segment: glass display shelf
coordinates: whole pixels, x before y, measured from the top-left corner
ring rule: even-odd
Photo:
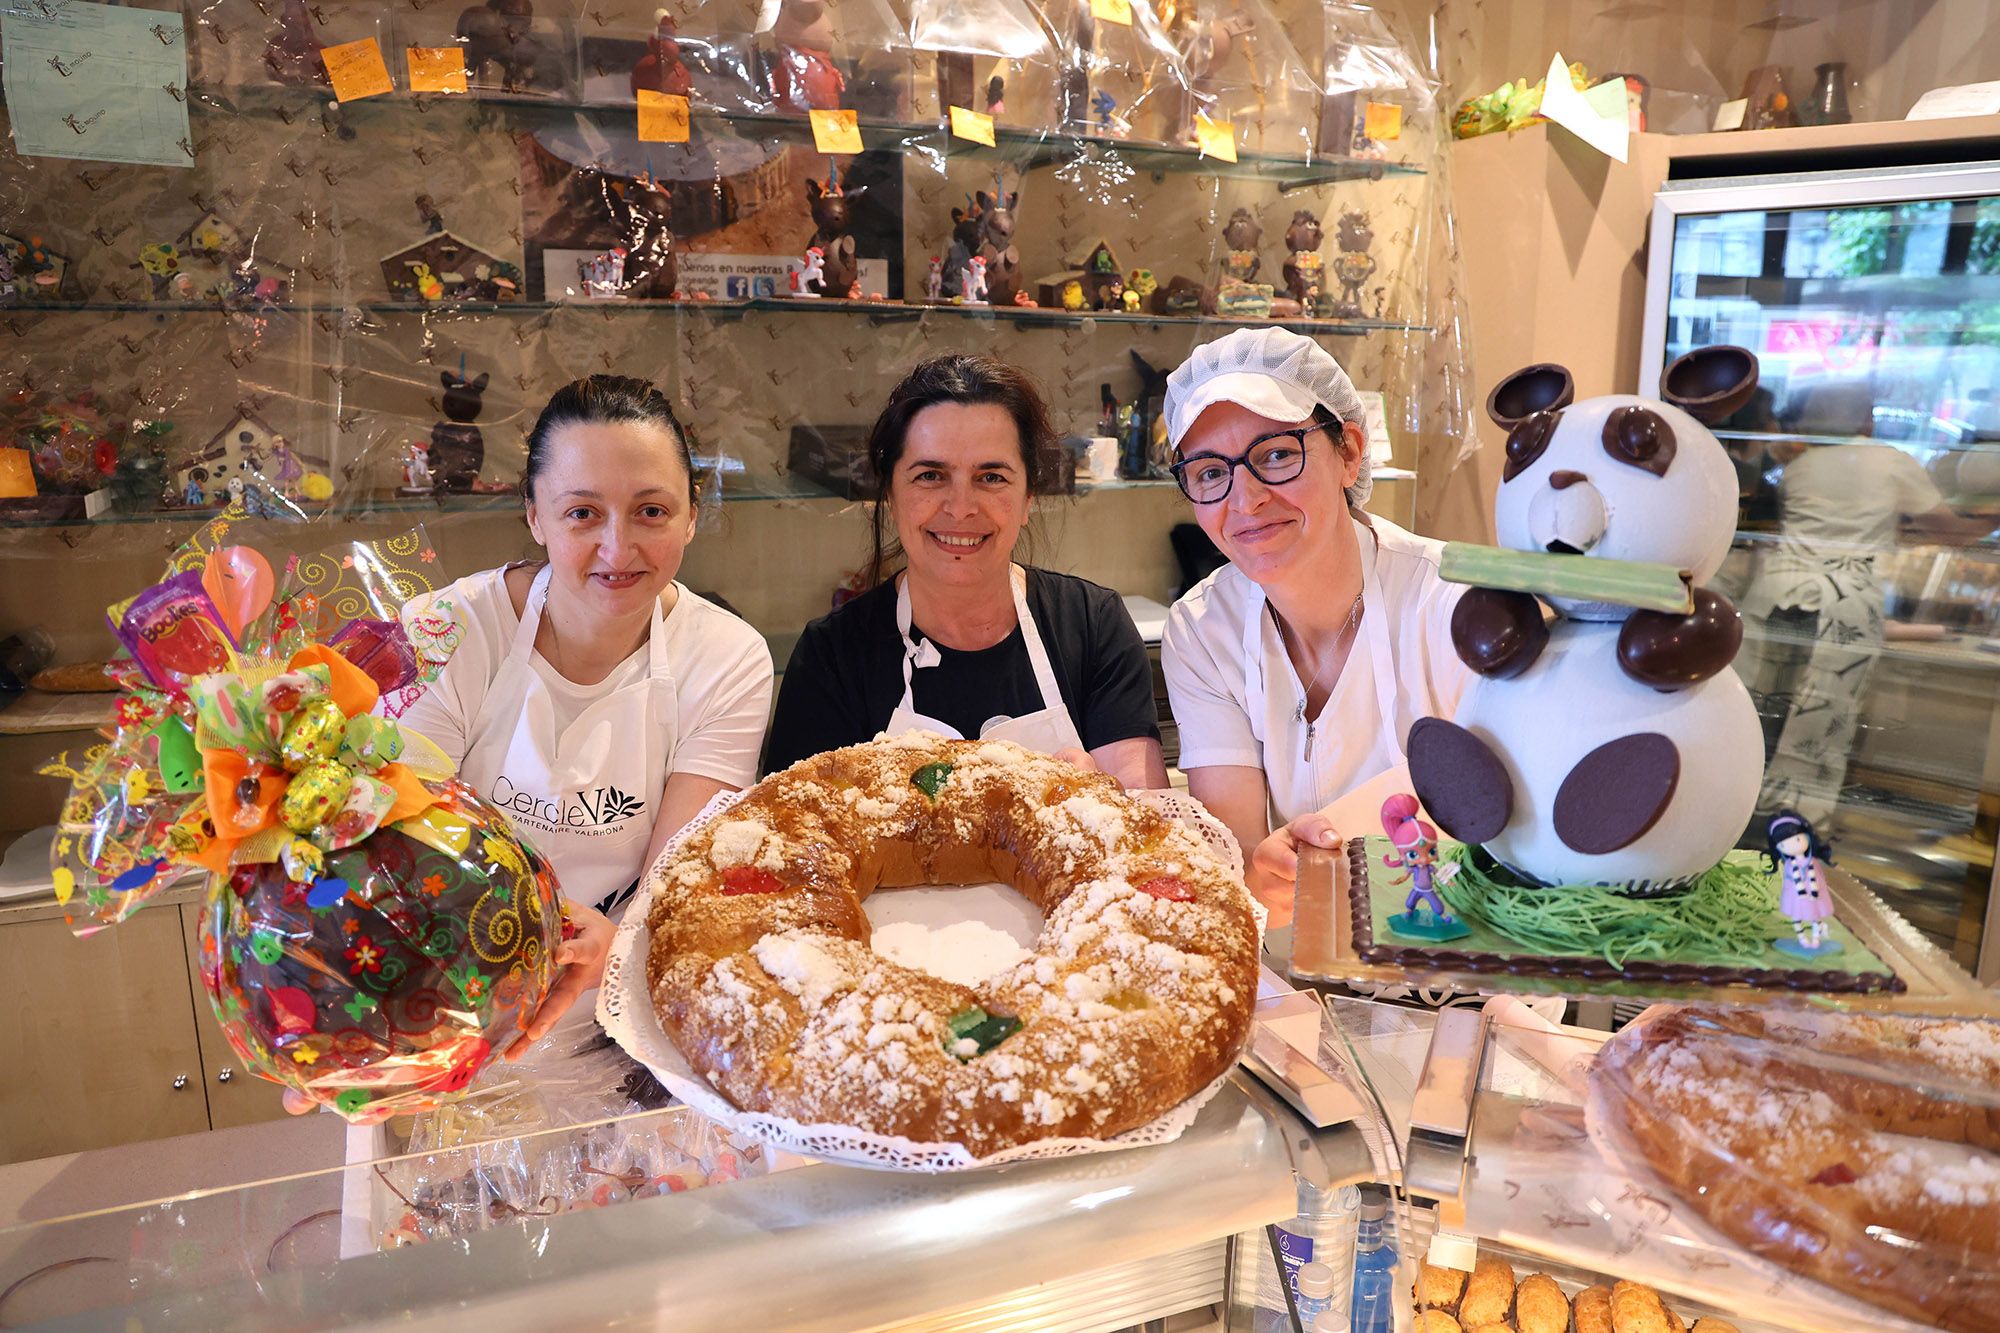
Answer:
[[[1208,329],[1275,326],[1310,335],[1355,337],[1384,332],[1432,333],[1432,326],[1391,320],[1263,319],[1121,311],[1073,311],[1044,307],[937,304],[804,298],[759,297],[746,300],[685,301],[620,299],[516,302],[367,300],[353,303],[306,300],[264,305],[160,301],[38,301],[0,306],[0,319],[19,315],[76,313],[199,314],[230,315],[250,319],[279,315],[539,315],[561,310],[615,314],[685,315],[720,321],[739,319],[751,313],[831,315],[868,318],[877,322],[906,322],[937,318],[978,320],[1030,328],[1082,328],[1098,323]]]
[[[990,157],[1026,168],[1083,161],[1096,165],[1157,175],[1192,173],[1273,182],[1282,192],[1350,181],[1423,176],[1427,169],[1416,163],[1372,158],[1277,153],[1239,148],[1235,163],[1205,154],[1195,147],[1108,136],[996,125],[994,147],[952,136],[946,125],[856,116],[864,149],[919,153],[935,157]],[[204,85],[197,81],[190,89],[190,107],[214,114],[273,113],[320,107],[344,117],[360,110],[391,109],[425,114],[441,106],[500,109],[522,115],[585,115],[600,123],[637,115],[632,100],[567,99],[477,89],[465,94],[393,92],[342,105],[325,89],[270,84]],[[814,136],[808,118],[784,113],[695,107],[691,112],[689,150],[698,150],[704,137],[747,137],[811,145]]]

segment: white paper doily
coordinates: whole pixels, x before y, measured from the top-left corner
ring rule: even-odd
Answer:
[[[673,1095],[726,1128],[777,1148],[818,1158],[871,1168],[923,1172],[955,1171],[1167,1143],[1179,1137],[1228,1078],[1228,1072],[1154,1121],[1112,1137],[1045,1139],[977,1157],[960,1144],[915,1141],[834,1124],[805,1124],[782,1116],[741,1111],[693,1070],[659,1022],[645,979],[652,877],[650,870],[639,893],[629,905],[611,946],[597,1004],[597,1020],[626,1053],[649,1069]],[[1184,793],[1169,790],[1133,792],[1197,833],[1230,867],[1234,881],[1241,886],[1243,866],[1232,835],[1200,803]],[[736,805],[743,793],[720,793],[662,848],[662,859]],[[1268,913],[1245,889],[1240,889],[1262,935]]]

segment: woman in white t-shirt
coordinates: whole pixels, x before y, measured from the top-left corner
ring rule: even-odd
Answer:
[[[458,765],[459,775],[508,816],[556,870],[576,933],[555,955],[564,972],[516,1050],[541,1037],[580,994],[599,984],[612,933],[611,921],[666,840],[716,795],[753,781],[770,708],[774,670],[765,640],[749,625],[673,581],[694,530],[696,490],[687,440],[665,396],[644,380],[592,375],[555,393],[529,436],[525,487],[527,523],[548,560],[476,573],[410,605],[404,619],[420,641],[457,640],[433,685],[385,701],[385,710],[439,745]]]
[[[1469,675],[1452,647],[1449,624],[1460,590],[1436,576],[1441,546],[1361,511],[1370,487],[1362,404],[1344,370],[1311,339],[1279,329],[1244,330],[1199,348],[1169,379],[1165,408],[1176,477],[1202,528],[1231,562],[1174,603],[1163,639],[1163,663],[1190,792],[1231,828],[1247,855],[1250,888],[1272,909],[1274,926],[1289,922],[1300,842],[1326,847],[1361,829],[1334,830],[1321,810],[1361,784],[1404,763],[1403,741],[1418,717],[1452,714]]]

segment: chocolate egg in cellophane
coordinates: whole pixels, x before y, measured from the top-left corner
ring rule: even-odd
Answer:
[[[357,1120],[429,1109],[444,1095],[462,1090],[481,1067],[515,1040],[550,987],[561,928],[558,885],[546,864],[474,790],[456,780],[430,785],[439,801],[416,816],[383,827],[351,847],[328,852],[318,877],[302,884],[278,862],[235,865],[210,890],[201,928],[202,975],[230,1046],[257,1072]]]

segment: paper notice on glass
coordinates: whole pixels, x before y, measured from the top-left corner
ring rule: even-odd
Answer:
[[[1906,121],[1990,115],[2000,113],[2000,82],[1983,82],[1972,84],[1932,89],[1919,98],[1906,115]]]
[[[1356,391],[1365,413],[1368,457],[1373,467],[1386,467],[1392,464],[1392,441],[1388,426],[1385,397],[1381,391]]]
[[[1622,163],[1627,161],[1630,132],[1623,80],[1604,85],[1615,93],[1615,109],[1608,115],[1585,93],[1579,93],[1572,84],[1567,63],[1559,51],[1554,57],[1548,71],[1540,114],[1575,135],[1594,148]]]
[[[130,8],[70,0],[24,0],[0,12],[0,38],[5,44],[4,91],[16,150],[23,155],[185,167],[192,166],[196,157],[187,111],[187,68],[182,17],[178,11]]]

